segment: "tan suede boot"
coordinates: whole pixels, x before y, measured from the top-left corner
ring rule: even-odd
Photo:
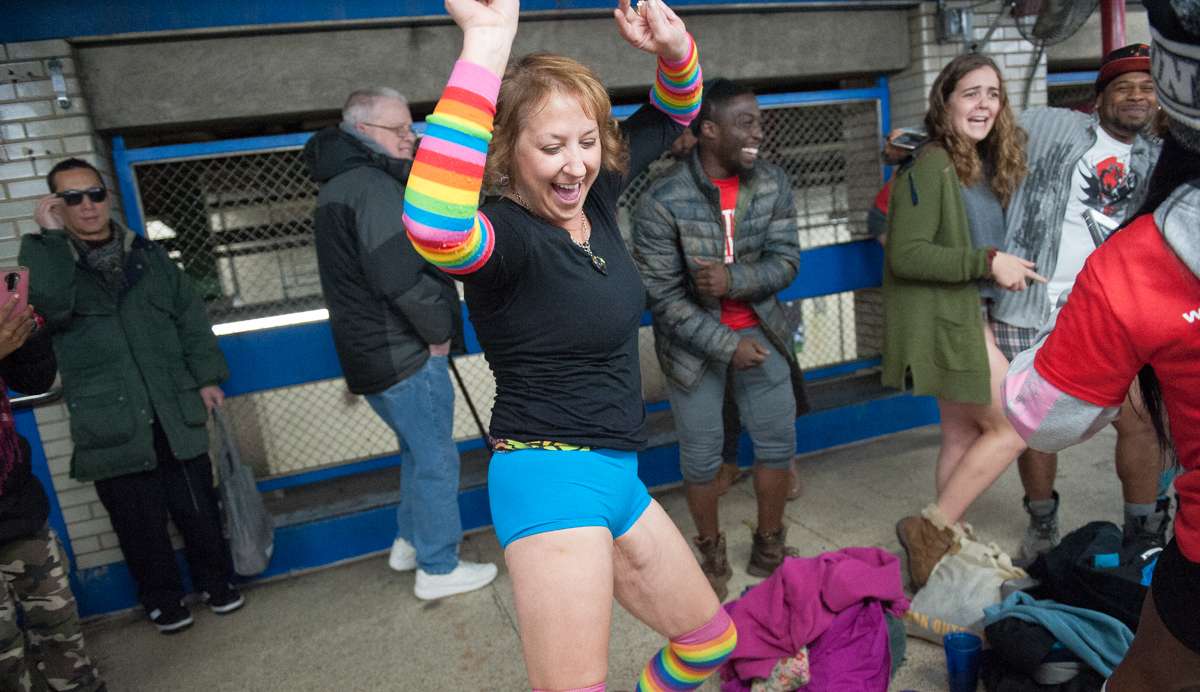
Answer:
[[[756,531],[753,534],[753,547],[747,571],[750,575],[758,577],[769,577],[782,562],[785,557],[794,557],[799,555],[799,550],[786,545],[786,537],[787,529],[784,527],[776,531],[764,534]]]
[[[924,586],[937,563],[947,554],[954,552],[958,545],[958,537],[964,533],[962,526],[948,522],[935,505],[931,504],[924,509],[921,514],[906,517],[897,523],[896,532],[900,543],[907,554],[909,571],[912,587],[917,590]]]
[[[698,536],[694,538],[694,542],[700,554],[700,565],[702,570],[720,601],[724,601],[729,592],[727,584],[733,574],[727,559],[725,535],[722,533],[715,539]]]

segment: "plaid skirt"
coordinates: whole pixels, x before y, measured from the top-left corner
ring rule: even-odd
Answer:
[[[1024,328],[993,320],[990,324],[998,347],[1008,361],[1012,361],[1018,353],[1033,347],[1039,330],[1035,328]]]

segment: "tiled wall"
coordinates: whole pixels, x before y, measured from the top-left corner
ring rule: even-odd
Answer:
[[[94,133],[86,102],[78,80],[72,50],[65,40],[0,44],[0,265],[16,265],[20,235],[39,231],[33,219],[37,199],[48,193],[44,177],[51,167],[65,158],[76,157],[89,161],[101,171],[109,188],[115,188],[110,159],[103,140]],[[114,532],[91,483],[80,484],[67,477],[72,449],[65,406],[61,403],[38,409],[35,414],[79,568],[86,568],[122,560]],[[47,62],[55,58],[61,61],[71,105],[67,110],[57,105]],[[119,201],[114,194],[115,211],[119,216]]]

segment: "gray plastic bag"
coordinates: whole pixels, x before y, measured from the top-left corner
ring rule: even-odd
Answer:
[[[273,551],[274,525],[273,518],[267,510],[257,489],[252,470],[241,463],[237,447],[226,420],[219,409],[214,409],[214,418],[219,434],[220,450],[218,456],[219,494],[234,570],[238,575],[251,576],[259,574],[267,568]]]

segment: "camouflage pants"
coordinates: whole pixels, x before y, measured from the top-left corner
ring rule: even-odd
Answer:
[[[104,687],[99,674],[86,654],[75,602],[69,583],[65,564],[55,535],[47,528],[35,535],[14,540],[0,547],[0,690],[25,692],[34,688],[33,675],[40,677],[51,690],[71,690],[94,691]]]

